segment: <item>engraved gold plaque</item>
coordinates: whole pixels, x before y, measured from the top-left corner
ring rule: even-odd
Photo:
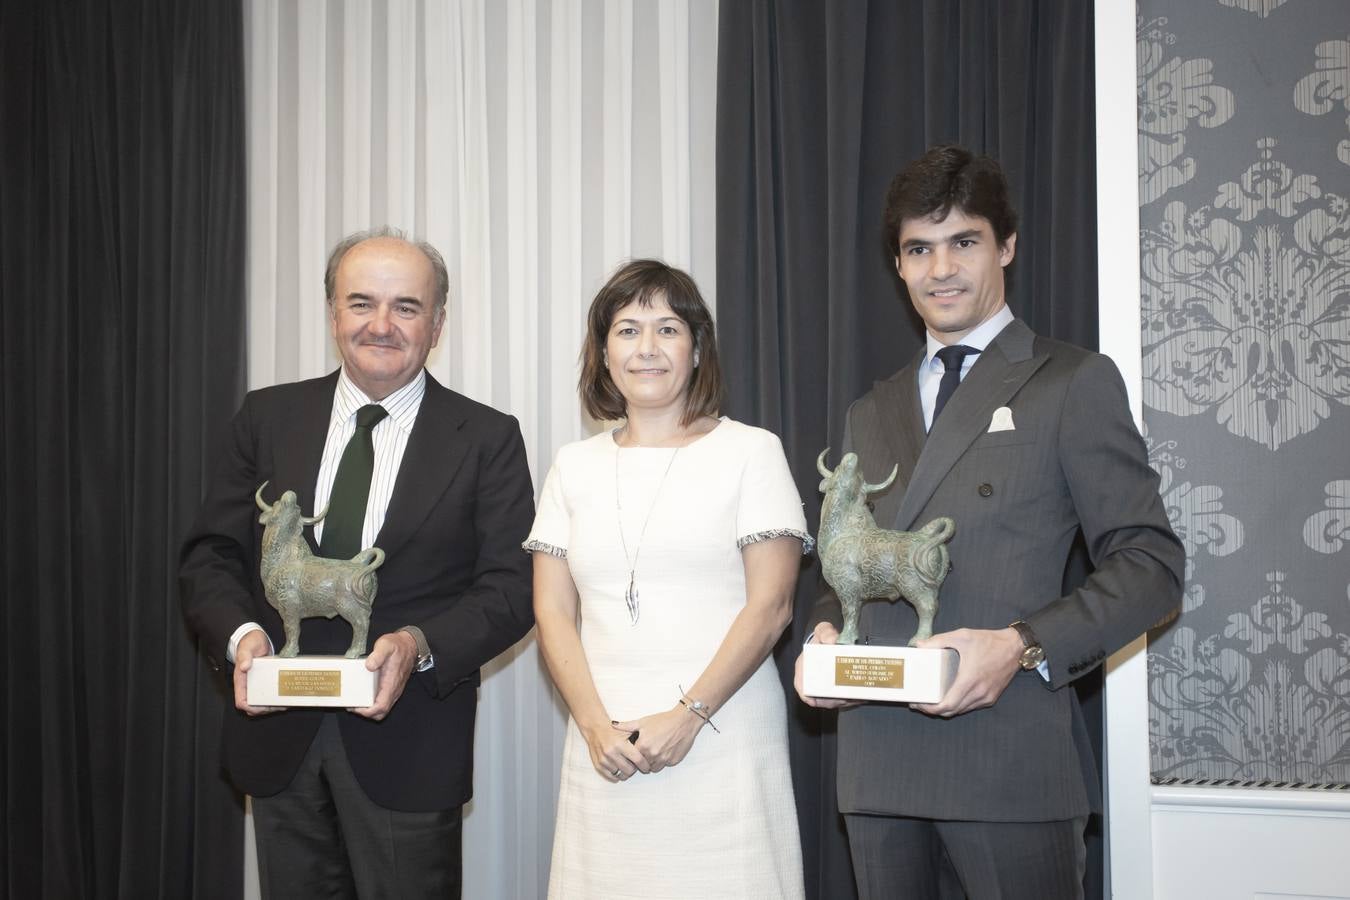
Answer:
[[[835,684],[841,686],[878,687],[904,689],[904,659],[855,656],[838,656],[835,661]]]
[[[278,694],[282,696],[327,697],[335,697],[340,695],[342,682],[340,670],[311,670],[283,669],[278,674]]]

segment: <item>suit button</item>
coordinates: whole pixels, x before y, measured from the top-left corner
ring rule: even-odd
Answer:
[[[981,483],[977,489],[980,496],[986,498],[992,496],[993,492],[993,487],[987,483]]]

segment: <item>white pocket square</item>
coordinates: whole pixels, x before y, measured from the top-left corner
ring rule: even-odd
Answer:
[[[994,410],[987,433],[991,433],[1003,431],[1015,430],[1011,408],[1004,406]]]

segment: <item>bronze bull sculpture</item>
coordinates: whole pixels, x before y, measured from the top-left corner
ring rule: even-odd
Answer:
[[[858,623],[862,602],[871,599],[895,600],[902,596],[916,608],[920,626],[908,645],[931,636],[940,587],[951,565],[946,543],[954,535],[955,525],[951,518],[938,517],[916,532],[903,532],[878,528],[866,502],[867,495],[887,489],[893,483],[898,471],[897,465],[883,484],[872,485],[862,479],[856,454],[847,452],[833,472],[825,466],[828,447],[818,456],[817,467],[823,478],[819,488],[824,494],[818,540],[818,553],[825,578],[837,595],[843,612],[843,627],[837,643],[850,645],[858,641]]]
[[[344,657],[356,659],[365,653],[371,611],[377,588],[376,570],[384,560],[385,553],[377,548],[365,549],[348,561],[316,557],[303,537],[302,527],[321,521],[328,510],[312,518],[302,516],[295,492],[286,490],[274,504],[268,505],[261,496],[265,481],[254,496],[261,513],[258,521],[265,526],[262,539],[261,576],[267,600],[282,617],[286,641],[278,656],[290,658],[298,655],[300,623],[302,618],[340,616],[352,626],[353,640]]]

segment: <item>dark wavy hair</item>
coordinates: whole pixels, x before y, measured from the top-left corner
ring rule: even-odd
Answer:
[[[903,222],[908,219],[944,219],[954,207],[964,214],[982,217],[989,221],[996,239],[1001,247],[1016,232],[1018,216],[1010,200],[1007,182],[999,164],[989,156],[977,155],[959,145],[945,144],[933,147],[903,168],[890,182],[883,221],[886,246],[892,257],[899,256],[899,234]]]
[[[686,426],[701,416],[718,414],[724,391],[712,317],[693,279],[685,272],[656,259],[636,259],[622,265],[594,297],[587,318],[587,331],[581,354],[581,372],[578,389],[583,408],[595,420],[612,420],[626,417],[626,401],[611,377],[604,361],[608,333],[618,312],[635,301],[643,307],[650,307],[655,298],[662,296],[673,312],[691,329],[694,350],[700,356],[688,386],[681,424]]]

